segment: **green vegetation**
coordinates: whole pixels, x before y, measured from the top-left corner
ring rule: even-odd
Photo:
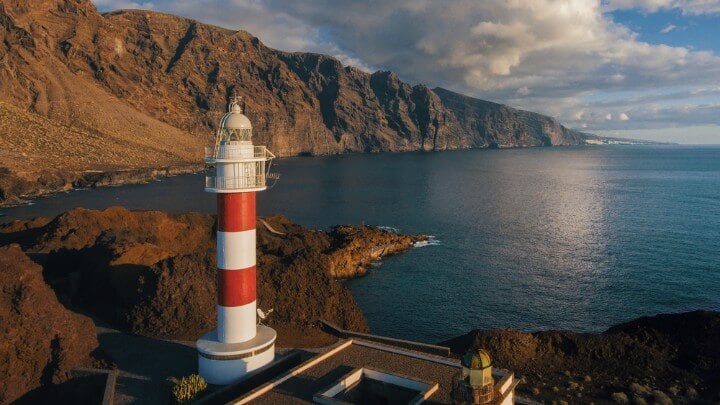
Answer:
[[[172,395],[175,403],[180,404],[187,403],[197,398],[207,387],[207,383],[203,378],[196,374],[189,375],[191,376],[184,377],[178,382],[174,386],[172,389]]]

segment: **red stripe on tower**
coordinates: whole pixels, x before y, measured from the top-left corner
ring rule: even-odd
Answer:
[[[218,213],[218,230],[224,232],[235,232],[256,229],[256,200],[254,192],[243,192],[241,193],[222,193],[217,195]]]
[[[256,266],[240,270],[228,270],[218,269],[218,305],[226,307],[231,307],[240,306],[252,303],[256,300]]]

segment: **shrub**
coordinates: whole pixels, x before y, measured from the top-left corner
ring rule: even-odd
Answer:
[[[191,375],[183,378],[175,384],[172,390],[172,395],[175,403],[180,404],[188,403],[194,399],[207,388],[207,383],[203,378],[196,374]]]

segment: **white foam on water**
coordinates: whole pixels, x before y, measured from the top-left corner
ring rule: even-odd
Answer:
[[[418,248],[422,247],[439,245],[442,243],[432,235],[430,235],[428,240],[424,241],[419,241],[414,243],[412,247]]]

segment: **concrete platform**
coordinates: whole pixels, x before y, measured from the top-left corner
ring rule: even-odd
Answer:
[[[257,325],[257,332],[255,337],[248,341],[240,343],[224,343],[217,340],[216,330],[210,332],[199,339],[195,344],[198,351],[198,372],[209,384],[225,385],[239,381],[247,374],[273,361],[275,356],[275,342],[277,335],[274,329],[262,325]]]

